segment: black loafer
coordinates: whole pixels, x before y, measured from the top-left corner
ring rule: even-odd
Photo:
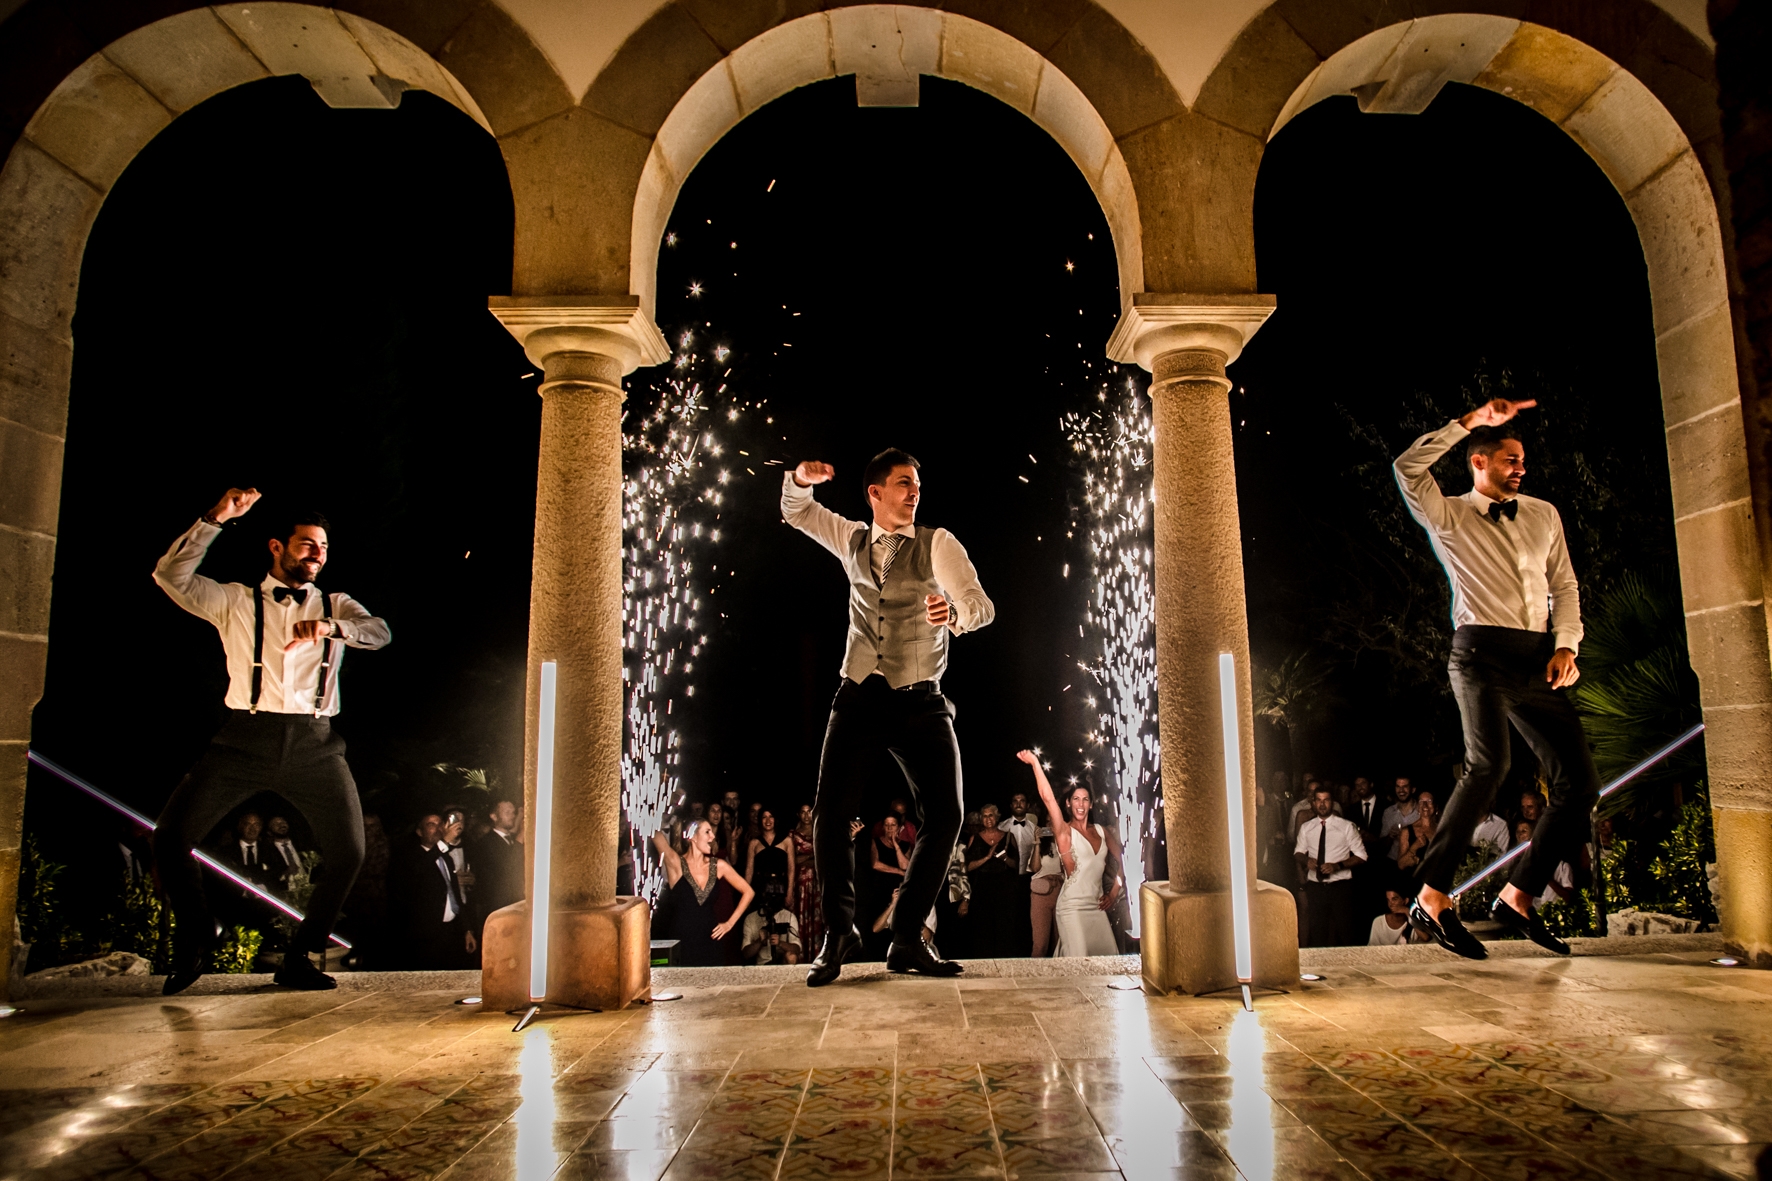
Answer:
[[[842,965],[860,948],[862,941],[858,931],[853,928],[844,934],[827,933],[820,953],[811,964],[807,977],[807,987],[820,987],[836,980],[840,974]]]
[[[1550,932],[1535,909],[1525,916],[1498,897],[1492,905],[1491,918],[1517,934],[1523,935],[1540,946],[1558,955],[1567,956],[1572,952],[1567,943]]]
[[[305,954],[299,954],[292,951],[286,954],[283,964],[273,976],[274,982],[283,986],[306,991],[318,991],[336,989],[336,981],[316,968]]]
[[[1443,911],[1437,920],[1428,914],[1417,901],[1410,907],[1409,918],[1412,925],[1447,950],[1468,959],[1481,960],[1488,958],[1486,948],[1463,925],[1454,908],[1450,907]]]
[[[894,940],[889,948],[886,961],[888,971],[896,973],[914,972],[935,977],[950,977],[962,974],[964,969],[960,963],[942,958],[919,938],[904,942]]]

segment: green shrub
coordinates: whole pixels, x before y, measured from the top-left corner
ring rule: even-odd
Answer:
[[[213,971],[224,974],[250,974],[264,938],[260,931],[236,925],[227,932],[224,942],[213,952]]]
[[[1506,880],[1506,873],[1497,872],[1458,896],[1458,913],[1465,922],[1488,920],[1493,904]],[[1490,842],[1482,842],[1473,847],[1454,875],[1454,882],[1465,882],[1501,855],[1502,851]]]
[[[1706,864],[1716,859],[1710,809],[1707,801],[1700,799],[1685,804],[1680,808],[1678,823],[1648,868],[1659,894],[1652,909],[1714,925],[1719,920],[1710,892]]]

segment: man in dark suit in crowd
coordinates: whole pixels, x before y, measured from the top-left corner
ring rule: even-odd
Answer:
[[[467,967],[471,956],[478,948],[478,933],[469,919],[465,895],[455,875],[453,864],[440,844],[444,818],[438,813],[421,815],[408,837],[396,840],[389,867],[389,912],[391,933],[397,945],[396,962],[402,967],[433,970]]]
[[[261,888],[270,888],[277,876],[270,859],[274,852],[270,841],[264,838],[262,818],[255,812],[248,811],[239,817],[231,834],[213,848],[212,853],[221,864],[233,873]],[[218,879],[208,885],[209,905],[223,926],[240,925],[265,928],[270,920],[262,902],[239,886]]]
[[[477,878],[472,900],[476,934],[482,928],[487,917],[494,911],[523,900],[525,896],[525,851],[520,839],[521,809],[513,800],[500,799],[488,811],[492,829],[470,844],[468,854]]]
[[[1359,776],[1354,780],[1352,796],[1344,815],[1359,831],[1363,846],[1369,851],[1378,847],[1382,836],[1385,804],[1378,796],[1374,785],[1368,776]],[[1366,922],[1383,912],[1386,906],[1385,891],[1388,885],[1381,865],[1369,858],[1354,870],[1355,889],[1358,918]]]

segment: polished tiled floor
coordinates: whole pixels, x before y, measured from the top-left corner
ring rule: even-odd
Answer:
[[[779,982],[687,989],[684,1000],[620,1013],[555,1016],[513,1035],[510,1018],[455,1005],[451,993],[339,992],[32,1003],[0,1028],[0,1176],[38,1178],[511,1178],[1091,1177],[1431,1179],[1745,1177],[1772,1132],[1772,975],[1714,968],[1693,955],[1343,967],[1296,995],[1260,997],[1253,1015],[1219,998],[1157,998],[1107,988],[1108,979],[856,980],[818,991]]]

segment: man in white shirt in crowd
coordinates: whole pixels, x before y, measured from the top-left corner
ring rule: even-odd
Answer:
[[[1393,787],[1393,803],[1385,809],[1381,829],[1381,838],[1389,843],[1385,852],[1394,867],[1401,854],[1400,835],[1402,829],[1414,824],[1419,818],[1419,810],[1415,801],[1415,791],[1410,777],[1396,777]]]
[[[833,702],[821,757],[814,813],[814,842],[826,935],[806,980],[812,988],[833,982],[862,940],[854,925],[854,859],[848,822],[859,814],[868,771],[892,755],[914,793],[922,819],[892,918],[887,970],[949,977],[961,973],[960,964],[942,958],[922,939],[922,926],[942,886],[962,820],[960,754],[953,728],[953,706],[940,690],[951,639],[990,624],[995,611],[963,546],[948,531],[915,525],[921,488],[918,461],[899,449],[888,449],[869,461],[862,478],[872,523],[848,520],[817,503],[812,489],[834,477],[832,466],[808,460],[784,476],[781,499],[782,518],[840,559],[850,585],[848,634],[840,686]]]
[[[230,679],[225,702],[233,714],[169,799],[158,820],[152,843],[160,878],[175,916],[179,943],[163,993],[171,996],[190,986],[207,968],[217,931],[191,850],[227,813],[261,791],[275,792],[305,815],[323,862],[306,914],[275,977],[278,984],[306,990],[331,989],[336,983],[314,966],[308,954],[323,951],[365,854],[365,839],[358,792],[345,758],[345,743],[330,727],[339,707],[338,667],[344,646],[379,649],[391,638],[386,624],[344,593],[320,591],[314,584],[329,555],[329,524],[316,513],[277,522],[268,535],[270,570],[255,586],[219,583],[196,572],[224,525],[245,515],[260,498],[258,490],[233,488],[176,541],[156,565],[153,578],[179,607],[210,622],[220,633]]]
[[[1021,928],[1020,915],[1030,914],[1032,878],[1040,862],[1039,821],[1029,812],[1029,801],[1025,793],[1013,793],[1010,800],[1009,815],[998,824],[1015,841],[1018,852],[1019,900],[1014,915],[1004,917],[1005,922],[1014,922],[1017,954],[1025,956],[1033,954],[1033,937],[1031,922],[1025,931]]]
[[[1471,847],[1474,848],[1485,843],[1492,845],[1499,852],[1505,852],[1510,846],[1510,828],[1506,820],[1491,811],[1474,827],[1471,838]]]
[[[1600,786],[1579,717],[1563,690],[1577,681],[1576,655],[1583,632],[1578,589],[1559,513],[1550,503],[1519,494],[1525,468],[1524,445],[1507,424],[1536,401],[1494,399],[1416,441],[1393,465],[1400,490],[1451,580],[1455,632],[1448,670],[1464,728],[1465,766],[1418,869],[1420,886],[1410,921],[1446,948],[1470,959],[1486,958],[1484,945],[1465,929],[1449,896],[1454,874],[1511,766],[1511,726],[1519,730],[1550,775],[1550,800],[1536,823],[1530,848],[1516,863],[1492,909],[1492,918],[1557,954],[1569,954],[1568,945],[1549,932],[1532,908],[1562,861],[1571,859],[1587,836],[1588,814]],[[1430,470],[1436,461],[1467,438],[1466,457],[1474,481],[1471,491],[1451,499],[1443,495]]]
[[[1305,896],[1308,947],[1340,946],[1357,942],[1354,926],[1358,916],[1353,872],[1365,863],[1366,853],[1357,828],[1352,822],[1334,814],[1334,799],[1328,787],[1318,786],[1311,798],[1313,817],[1300,826],[1295,847]]]

